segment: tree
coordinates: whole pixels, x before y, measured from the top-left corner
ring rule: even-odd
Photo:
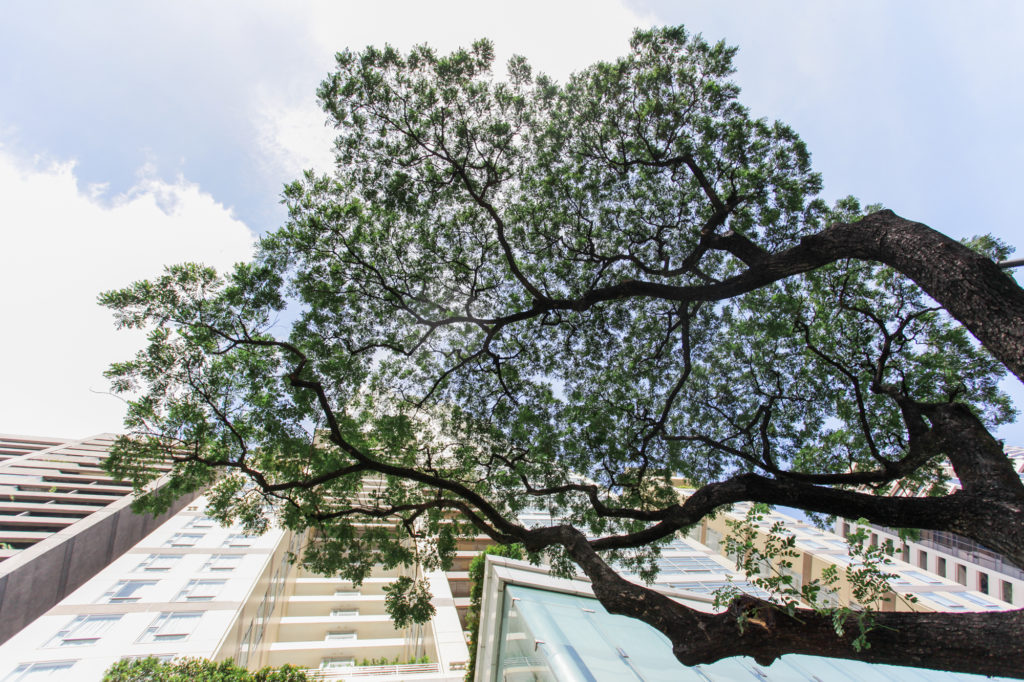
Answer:
[[[867,648],[853,649],[854,623],[840,637],[827,614],[786,618],[771,604],[742,596],[720,615],[698,613],[620,577],[609,563],[649,568],[661,544],[721,506],[747,500],[905,527],[951,531],[973,538],[1024,566],[1024,487],[990,431],[1015,413],[996,385],[1006,368],[1024,380],[1024,292],[997,263],[1009,250],[990,237],[963,244],[888,210],[864,209],[852,198],[827,206],[803,142],[788,126],[750,117],[729,77],[734,49],[668,27],[634,34],[631,53],[555,84],[515,56],[503,81],[491,78],[492,48],[486,40],[442,58],[426,47],[342,52],[318,95],[338,134],[333,175],[307,175],[284,190],[290,221],[261,241],[257,258],[222,277],[202,265],[173,265],[161,277],[101,295],[121,326],[149,329],[149,347],[109,371],[114,388],[131,398],[126,428],[109,466],[142,490],[156,459],[173,458],[172,483],[143,497],[156,510],[179,494],[209,485],[216,514],[265,528],[268,501],[286,526],[319,531],[303,559],[313,568],[360,580],[376,562],[449,565],[457,536],[481,533],[588,576],[607,610],[640,618],[669,636],[680,661],[692,665],[743,653],[765,663],[792,652],[985,673],[1024,675],[1018,657],[1003,655],[1006,643],[1024,636],[1024,613],[879,613]],[[936,496],[909,500],[871,493],[900,478],[935,484]],[[516,518],[528,506],[551,509],[561,524],[527,529]],[[943,494],[938,463],[949,457],[963,489]],[[670,478],[682,475],[699,489],[682,502]],[[427,597],[411,580],[401,604],[415,605]]]
[[[306,682],[310,679],[303,670],[288,665],[275,669],[267,667],[253,673],[237,665],[231,660],[215,662],[204,659],[185,659],[167,662],[162,662],[153,656],[145,659],[127,660],[118,661],[104,673],[103,682]]]

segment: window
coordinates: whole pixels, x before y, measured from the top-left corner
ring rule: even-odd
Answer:
[[[174,601],[210,601],[218,595],[226,582],[225,580],[190,580],[186,586],[176,597]]]
[[[899,575],[892,579],[892,583],[904,585],[913,584],[910,578],[927,584],[936,585],[942,584],[942,581],[930,575],[913,570],[905,570]]]
[[[998,610],[1000,607],[996,604],[982,597],[973,594],[969,592],[963,592],[958,594],[959,596],[969,602],[987,609],[994,610]]]
[[[961,584],[965,586],[967,585],[967,570],[966,566],[957,563],[956,568],[956,581]]]
[[[254,543],[255,537],[243,534],[230,534],[221,546],[228,547],[249,547]]]
[[[322,659],[319,668],[322,670],[329,670],[353,667],[355,666],[355,662],[354,658],[340,658],[334,657],[332,658],[326,658]]]
[[[870,546],[875,547],[879,547],[879,537],[877,533],[870,533]]]
[[[216,520],[211,517],[204,515],[192,518],[186,526],[189,528],[213,528],[218,525]]]
[[[360,596],[360,592],[358,590],[348,589],[337,589],[334,594],[334,596],[339,597],[349,597]]]
[[[325,641],[349,641],[357,639],[357,633],[354,631],[330,631],[326,633]]]
[[[960,611],[967,610],[965,606],[940,594],[934,593],[928,593],[922,595],[941,606],[943,609],[951,611]]]
[[[165,547],[194,547],[205,535],[201,533],[182,533],[178,532],[171,536],[164,544]]]
[[[1013,585],[1009,581],[1001,581],[1001,599],[1005,602],[1012,604],[1013,602]]]
[[[239,649],[239,653],[236,657],[239,666],[246,667],[251,651],[251,647],[254,624],[251,621]]]
[[[938,557],[936,564],[936,571],[940,576],[945,577],[947,576],[947,564],[946,559],[942,557]]]
[[[779,571],[782,575],[791,577],[792,581],[792,588],[799,590],[802,584],[802,577],[800,573],[789,567],[784,566],[780,566]]]
[[[918,566],[923,569],[927,569],[928,565],[928,554],[924,551],[918,551]]]
[[[194,630],[203,613],[200,612],[165,612],[160,614],[139,638],[138,642],[156,642],[185,640]]]
[[[160,572],[170,571],[182,557],[179,555],[151,554],[142,562],[136,567],[135,571]]]
[[[840,605],[840,600],[837,592],[826,587],[823,587],[819,594],[819,601],[821,605],[830,608],[838,608]]]
[[[84,646],[91,645],[98,641],[103,633],[107,631],[112,625],[120,620],[121,615],[82,615],[76,617],[63,629],[56,634],[46,645],[50,647],[59,646]]]
[[[140,597],[151,587],[157,584],[157,580],[123,580],[118,582],[100,598],[100,603],[127,603],[139,601]]]
[[[231,554],[213,554],[202,567],[201,571],[225,572],[229,572],[237,568],[241,561],[243,555]]]
[[[728,570],[709,556],[672,556],[659,559],[658,564],[662,574],[678,573],[691,574],[724,573]]]
[[[842,536],[845,538],[851,534],[851,528],[849,523],[843,521],[842,528]]]
[[[359,615],[358,609],[331,609],[330,614],[333,617],[350,617]]]
[[[4,678],[4,682],[33,682],[37,680],[52,680],[57,681],[66,677],[63,673],[69,670],[78,661],[70,661],[29,663],[17,666],[8,676]]]
[[[978,573],[978,591],[979,591],[985,594],[989,594],[989,577],[987,573],[980,571]]]

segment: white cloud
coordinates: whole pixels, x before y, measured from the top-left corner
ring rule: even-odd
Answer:
[[[197,259],[223,270],[252,255],[253,233],[226,208],[183,177],[171,184],[144,170],[137,184],[121,196],[105,197],[103,185],[78,186],[73,161],[43,165],[37,160],[26,164],[0,147],[0,253],[4,254],[0,277],[0,318],[4,323],[0,349],[0,432],[78,437],[121,429],[123,404],[106,393],[107,383],[101,373],[113,361],[128,359],[143,342],[140,334],[114,330],[109,312],[96,304],[97,293],[160,274],[165,264]]]
[[[307,13],[297,16],[282,5],[263,7],[266,22],[273,23],[273,12],[286,11],[290,16],[281,16],[278,23],[290,25],[292,42],[307,46],[306,60],[294,70],[291,84],[271,95],[265,89],[254,96],[254,117],[263,158],[284,177],[290,178],[306,168],[325,170],[333,163],[331,130],[324,127],[325,116],[312,97],[317,84],[333,66],[333,54],[346,48],[358,51],[368,45],[390,44],[404,50],[425,42],[443,54],[485,37],[495,42],[497,75],[503,75],[505,62],[515,53],[526,56],[534,68],[560,80],[600,59],[611,59],[626,52],[633,29],[652,25],[654,16],[637,12],[618,0],[592,0],[585,2],[555,2],[535,0],[484,3],[459,0],[428,2],[413,0],[367,3],[339,3],[325,0],[306,4]]]
[[[257,144],[263,160],[271,173],[290,178],[297,177],[306,169],[314,169],[322,172],[327,170],[333,165],[333,129],[325,126],[325,114],[315,105],[293,104],[267,96],[261,103],[256,113]]]

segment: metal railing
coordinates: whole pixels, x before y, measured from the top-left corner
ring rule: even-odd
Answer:
[[[354,666],[330,669],[309,669],[305,671],[311,679],[335,682],[344,682],[345,680],[375,676],[382,677],[406,676],[421,674],[436,674],[440,672],[440,667],[438,663],[420,663],[418,664],[384,665],[372,666]]]

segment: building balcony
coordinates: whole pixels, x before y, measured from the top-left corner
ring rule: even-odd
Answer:
[[[404,636],[402,632],[396,630],[390,617],[385,614],[372,615],[331,616],[326,615],[303,617],[286,616],[281,619],[277,637],[278,642],[315,641],[341,642],[386,639]],[[351,640],[338,638],[330,639],[330,633],[346,633],[352,636]]]
[[[346,640],[334,640],[278,641],[270,644],[268,654],[267,664],[273,667],[279,667],[287,663],[298,667],[319,669],[324,659],[351,659],[353,665],[364,660],[384,659],[389,660],[406,660],[414,654],[413,644],[404,637],[391,637],[387,638]]]
[[[409,679],[420,680],[446,679],[450,676],[443,674],[438,663],[422,663],[416,664],[373,666],[355,666],[332,669],[306,669],[306,673],[311,679],[326,682],[344,682],[355,679],[365,682],[371,682],[378,679],[383,680]]]

